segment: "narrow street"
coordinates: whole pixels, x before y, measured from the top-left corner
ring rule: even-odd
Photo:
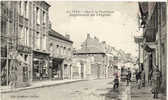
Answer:
[[[125,83],[121,83],[120,86],[119,90],[113,90],[112,88],[113,82],[112,84],[112,79],[101,79],[99,80],[94,80],[84,81],[67,84],[56,86],[41,88],[27,90],[14,93],[8,93],[2,94],[2,100],[130,100],[130,96],[128,94],[130,93],[130,89],[128,86],[127,89]]]

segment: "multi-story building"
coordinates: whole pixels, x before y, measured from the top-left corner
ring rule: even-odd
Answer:
[[[148,84],[149,78],[149,72],[152,71],[155,66],[158,66],[160,71],[161,71],[162,76],[161,87],[162,93],[166,94],[166,62],[167,56],[166,58],[167,52],[167,41],[166,36],[167,38],[166,25],[166,3],[164,2],[141,2],[143,3],[139,3],[140,12],[140,16],[141,26],[139,26],[143,28],[143,46],[144,52],[143,63],[143,67],[145,71],[145,79],[147,84]]]
[[[43,55],[48,55],[47,51],[46,46],[47,37],[49,29],[48,20],[48,9],[50,6],[49,4],[43,1],[2,1],[4,2],[0,2],[0,10],[1,10],[0,14],[1,34],[1,58],[3,66],[1,67],[1,71],[6,73],[6,78],[5,78],[7,85],[9,82],[9,77],[11,74],[11,72],[13,69],[17,77],[17,82],[21,85],[30,81],[33,79],[36,79],[35,73],[40,71],[40,66],[42,70],[42,66],[47,66],[47,59],[42,65],[42,62],[36,62],[39,63],[35,65],[36,61],[38,61],[37,57],[41,51]],[[14,65],[18,63],[17,68],[13,68],[13,64]],[[20,66],[18,62],[23,62]],[[42,59],[46,59],[46,57],[41,57]]]
[[[72,52],[73,48],[72,50],[73,41],[70,40],[70,36],[68,35],[64,36],[54,30],[50,28],[49,36],[48,40],[48,44],[47,48],[49,49],[50,57],[50,77],[53,79],[69,79],[73,77],[71,77],[72,69]]]
[[[46,2],[42,1],[32,1],[34,2],[30,2],[29,7],[30,5],[29,12],[31,16],[29,17],[32,18],[30,25],[32,29],[31,33],[32,35],[31,39],[32,39],[31,43],[33,52],[32,51],[33,56],[32,58],[33,62],[32,71],[32,79],[35,80],[49,79],[49,51],[47,51],[47,45],[48,37],[47,39],[49,32],[49,24],[50,26],[49,19],[49,9],[50,5]]]

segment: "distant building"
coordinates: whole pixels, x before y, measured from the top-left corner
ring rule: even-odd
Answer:
[[[81,47],[82,48],[78,50],[73,54],[76,56],[90,57],[94,57],[94,62],[91,67],[91,74],[93,75],[90,75],[94,78],[107,78],[108,76],[108,67],[110,66],[109,61],[110,63],[109,57],[110,53],[105,53],[109,50],[107,50],[108,48],[105,42],[100,42],[98,38],[96,37],[92,38],[91,36],[90,38],[90,34],[88,34],[86,40],[82,43]]]
[[[92,65],[94,61],[93,57],[89,57],[79,56],[74,56],[72,59],[73,63],[72,64],[72,78],[75,79],[90,79],[91,77],[91,65]]]

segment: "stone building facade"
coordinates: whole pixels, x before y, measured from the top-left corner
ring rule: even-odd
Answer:
[[[32,69],[32,80],[39,80],[48,79],[49,77],[49,70],[48,72],[49,64],[49,52],[47,50],[47,44],[48,38],[47,40],[49,29],[49,9],[50,5],[46,2],[42,1],[32,1],[34,2],[30,2],[29,6],[29,10],[28,10],[30,14],[31,22],[29,25],[31,26],[32,30],[30,31],[32,42],[31,40],[32,50]]]
[[[9,82],[10,71],[14,68],[10,68],[10,62],[15,62],[13,61],[17,59],[20,62],[22,62],[22,64],[17,66],[17,68],[15,68],[15,72],[17,77],[17,81],[22,87],[22,82],[23,84],[33,80],[35,72],[34,67],[34,61],[36,54],[35,52],[47,52],[46,47],[47,43],[46,45],[48,30],[48,9],[50,6],[49,4],[43,1],[2,1],[4,2],[0,2],[0,8],[1,12],[0,14],[1,34],[1,57],[3,66],[1,67],[1,71],[6,73],[6,79],[8,82],[5,82],[8,84]]]
[[[54,30],[50,28],[49,36],[48,40],[48,44],[47,47],[50,54],[50,77],[53,79],[69,79],[73,78],[71,77],[72,75],[71,76],[72,70],[72,49],[73,41],[70,40],[70,36],[68,35],[64,36]]]
[[[144,50],[143,55],[144,53],[143,60],[143,67],[145,71],[145,78],[147,85],[149,81],[149,72],[152,71],[155,66],[158,66],[160,71],[161,71],[162,76],[161,87],[162,93],[165,94],[166,92],[166,69],[167,63],[166,65],[167,53],[167,41],[166,36],[167,38],[166,20],[166,3],[164,2],[141,2],[143,3],[139,3],[140,11],[140,23],[142,24],[139,26],[143,28],[143,45],[142,45]]]

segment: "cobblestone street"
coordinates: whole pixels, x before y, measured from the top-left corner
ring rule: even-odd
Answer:
[[[2,100],[130,100],[130,94],[129,96],[130,88],[128,87],[126,87],[125,83],[121,83],[120,86],[121,87],[117,90],[113,90],[112,88],[113,86],[112,79],[102,79],[100,80],[96,80],[84,81],[67,84],[56,86],[47,87],[34,89],[26,90],[18,92],[12,93],[6,93],[2,94]]]

